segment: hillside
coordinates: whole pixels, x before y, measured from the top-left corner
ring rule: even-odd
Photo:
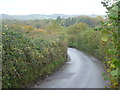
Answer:
[[[80,15],[71,15],[57,14],[47,15],[41,14],[37,14],[23,15],[11,15],[5,14],[1,14],[0,17],[2,17],[3,20],[7,19],[11,20],[15,19],[20,20],[28,20],[41,19],[55,19],[59,16],[62,18],[67,18],[71,17],[82,16]],[[94,15],[87,15],[91,17],[96,17],[100,15],[96,15],[92,14]]]

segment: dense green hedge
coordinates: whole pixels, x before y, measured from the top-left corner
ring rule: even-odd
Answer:
[[[39,77],[41,77],[42,78],[51,73],[55,70],[61,65],[65,62],[67,54],[66,52],[67,50],[66,43],[64,39],[61,40],[59,37],[57,37],[53,39],[51,38],[50,40],[50,36],[46,38],[49,38],[49,40],[42,38],[32,39],[27,35],[23,32],[18,30],[14,30],[14,28],[11,28],[7,26],[5,26],[4,28],[3,26],[2,37],[2,44],[3,48],[2,57],[3,61],[2,62],[2,84],[3,88],[17,88],[24,87]]]
[[[104,31],[103,32],[101,31],[96,31],[93,29],[88,29],[84,30],[78,30],[80,31],[76,34],[72,34],[68,33],[68,46],[73,47],[74,47],[85,52],[89,53],[89,54],[94,56],[103,62],[105,66],[105,71],[106,69],[107,74],[102,74],[105,75],[105,79],[110,81],[109,86],[112,87],[118,87],[118,79],[120,72],[118,75],[118,64],[119,66],[118,62],[117,51],[115,47],[115,43],[114,45],[113,40],[116,41],[118,41],[111,35],[110,35]],[[102,30],[106,30],[105,26]],[[106,26],[110,26],[109,24]],[[77,31],[75,30],[73,29],[73,31]],[[68,30],[69,32],[69,29]],[[110,32],[110,29],[109,30]]]
[[[105,51],[104,53],[105,49],[105,47],[102,47],[101,42],[101,37],[102,35],[100,31],[95,31],[92,29],[87,29],[83,31],[79,31],[77,35],[68,34],[69,38],[68,39],[68,46],[77,48],[83,51],[87,52],[92,55],[93,55],[99,59],[104,60],[105,58],[104,59],[105,55]]]
[[[90,30],[82,31],[79,29],[80,32],[75,36],[74,34],[70,34],[68,33],[69,46],[75,47],[88,53],[92,55],[93,55],[98,58],[104,62],[106,73],[107,74],[103,74],[106,78],[104,79],[111,81],[107,84],[109,84],[109,87],[114,88],[120,88],[120,55],[120,42],[119,35],[120,37],[119,28],[120,25],[119,22],[120,17],[119,19],[120,8],[119,10],[120,1],[118,0],[115,1],[117,2],[113,2],[108,0],[105,0],[100,3],[102,3],[105,8],[106,6],[107,12],[107,17],[105,21],[100,23],[102,24],[101,25],[96,27],[94,30]],[[76,31],[76,29],[72,31]],[[74,38],[75,40],[72,39]],[[68,30],[70,30],[69,28]],[[94,31],[95,30],[97,31]]]

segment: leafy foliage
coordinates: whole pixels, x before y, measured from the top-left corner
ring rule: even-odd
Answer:
[[[70,33],[68,33],[68,37],[69,35],[68,39],[69,43],[67,44],[70,46],[75,47],[79,49],[89,53],[89,54],[93,55],[102,61],[105,65],[106,72],[107,76],[107,80],[111,81],[110,82],[108,87],[117,88],[120,86],[119,84],[120,78],[119,68],[120,64],[119,58],[120,60],[120,44],[119,39],[120,33],[118,32],[119,24],[119,15],[118,15],[120,11],[118,10],[120,2],[118,1],[117,1],[111,5],[109,1],[106,1],[104,0],[103,5],[107,8],[108,12],[107,20],[101,23],[101,26],[97,26],[94,30],[90,29],[87,30],[87,28],[85,31],[80,29],[74,28],[74,26],[72,26],[73,31],[70,35]],[[77,34],[74,35],[74,31],[78,31]],[[68,31],[71,29],[69,28],[67,29],[69,29]]]
[[[119,38],[120,34],[119,36],[120,33],[118,32],[119,26],[119,15],[120,11],[119,8],[120,2],[119,0],[114,3],[111,4],[113,5],[109,4],[112,2],[110,2],[106,0],[107,1],[102,2],[104,6],[105,6],[108,11],[108,21],[104,23],[103,22],[103,26],[102,33],[107,33],[108,37],[108,41],[107,39],[106,44],[107,44],[111,43],[111,47],[107,49],[107,52],[108,56],[106,56],[107,62],[107,67],[106,67],[109,74],[108,73],[108,77],[112,78],[109,80],[111,81],[110,86],[111,87],[115,88],[120,86],[119,83],[120,85],[119,80],[120,82],[120,74],[118,72],[120,69],[119,70],[120,63],[119,61],[120,57],[120,53],[119,49],[120,45]]]
[[[39,77],[41,77],[41,79],[47,75],[52,73],[55,70],[61,65],[65,62],[66,58],[67,54],[66,56],[67,47],[64,40],[64,36],[62,39],[58,36],[62,36],[59,34],[57,34],[56,37],[52,38],[52,36],[48,36],[48,34],[46,38],[38,38],[32,39],[29,35],[22,31],[12,27],[8,27],[6,24],[3,28],[2,35],[3,36],[2,45],[3,49],[2,56],[3,61],[2,62],[2,82],[3,88],[16,88],[25,87],[31,82],[32,82]],[[45,37],[44,34],[43,36]]]
[[[64,19],[60,17],[59,17],[55,20],[48,19],[42,20],[28,20],[24,21],[12,20],[3,20],[3,33],[2,31],[3,40],[0,48],[3,48],[2,56],[3,60],[3,69],[2,73],[3,77],[2,76],[3,86],[5,88],[20,87],[25,86],[39,77],[43,78],[48,74],[52,73],[54,70],[65,62],[67,54],[67,42],[66,37],[68,40],[68,46],[77,48],[90,54],[96,57],[101,60],[104,64],[105,65],[106,73],[102,74],[105,76],[105,80],[109,80],[110,81],[109,86],[113,88],[116,88],[120,86],[119,84],[120,78],[119,68],[120,64],[119,57],[120,59],[120,42],[119,38],[120,34],[118,30],[119,26],[119,11],[120,13],[119,6],[120,2],[116,0],[116,2],[112,4],[111,5],[109,1],[103,0],[105,1],[101,3],[107,8],[108,12],[107,13],[108,15],[106,20],[99,16],[94,18],[86,16],[82,16]],[[92,28],[95,27],[94,29]]]
[[[92,18],[94,17],[83,16],[79,16],[79,17],[68,18],[64,20],[63,25],[63,26],[68,27],[74,24],[79,23],[86,23],[88,26],[93,27],[100,25],[100,22],[104,20],[103,19],[101,16],[96,17]]]

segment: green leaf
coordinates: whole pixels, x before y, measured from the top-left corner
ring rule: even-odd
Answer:
[[[117,69],[110,72],[111,75],[114,76],[118,76],[118,67]]]
[[[110,80],[110,78],[106,76],[105,75],[104,80],[108,81],[106,80]]]
[[[106,73],[102,73],[102,76],[106,76]]]
[[[106,36],[102,36],[101,40],[105,42],[109,41],[108,40],[108,37]]]

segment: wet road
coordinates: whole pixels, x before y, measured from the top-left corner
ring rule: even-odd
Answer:
[[[42,82],[40,81],[37,82],[34,87],[37,88],[104,88],[105,84],[106,85],[102,75],[103,71],[104,71],[102,67],[103,67],[100,62],[96,59],[87,55],[82,52],[77,50],[78,49],[68,48],[68,55],[69,55],[71,60],[68,62],[59,70],[53,74],[49,76],[44,80]]]

